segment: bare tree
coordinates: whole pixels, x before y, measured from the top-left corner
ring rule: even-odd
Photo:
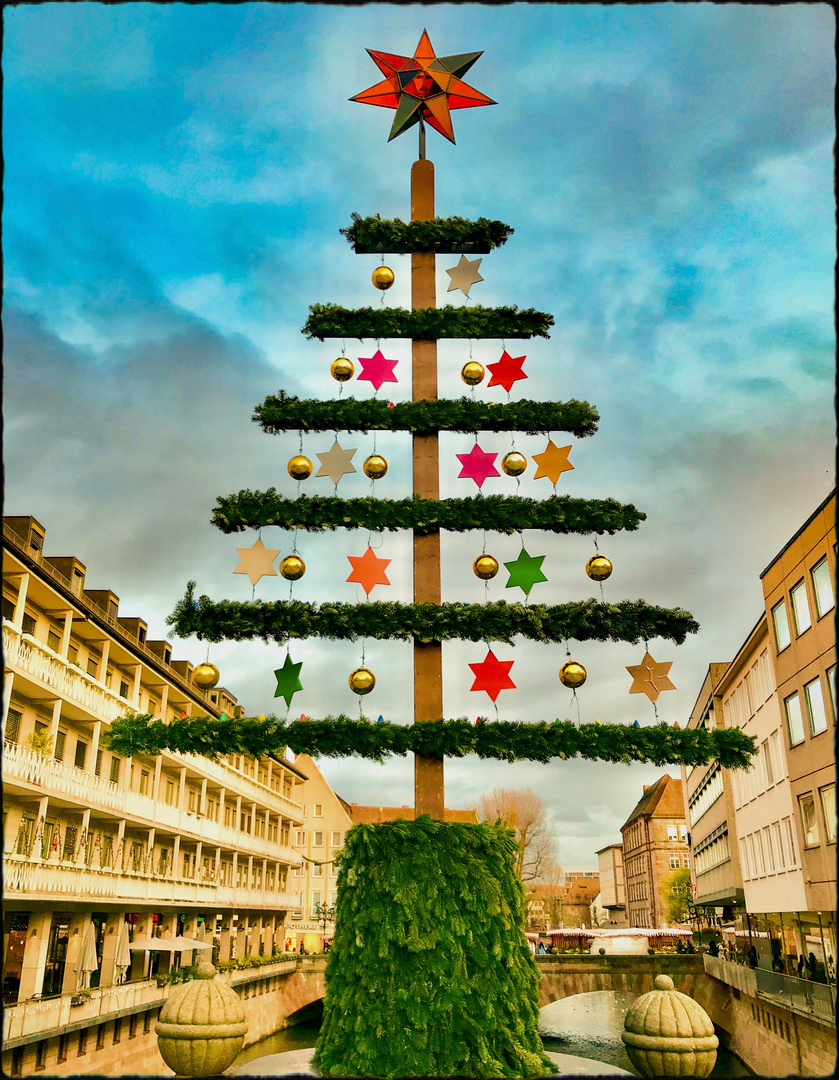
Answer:
[[[544,805],[539,797],[530,789],[519,791],[497,788],[488,794],[481,796],[478,807],[482,819],[491,822],[500,821],[515,832],[518,849],[515,866],[516,875],[524,882],[542,882],[551,883],[563,874],[558,865],[556,839],[546,817]]]

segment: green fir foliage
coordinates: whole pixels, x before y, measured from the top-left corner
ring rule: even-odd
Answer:
[[[146,714],[129,714],[114,721],[107,738],[111,750],[127,758],[139,753],[155,756],[166,750],[200,755],[214,759],[233,754],[249,754],[259,759],[270,756],[281,757],[285,748],[315,757],[355,756],[379,762],[410,753],[441,760],[445,757],[459,758],[472,753],[481,758],[511,762],[527,760],[547,763],[555,759],[581,758],[624,763],[635,762],[697,766],[716,761],[726,768],[749,768],[756,741],[737,728],[681,729],[662,724],[646,727],[618,724],[587,724],[576,727],[570,720],[529,723],[499,721],[474,723],[465,718],[414,723],[373,722],[367,718],[331,717],[291,721],[272,715],[263,719],[198,716],[164,722]]]
[[[443,254],[459,252],[470,253],[489,253],[492,249],[503,245],[515,229],[501,222],[482,218],[472,221],[461,217],[435,218],[430,220],[405,222],[398,219],[383,220],[379,214],[362,218],[354,211],[351,226],[340,231],[358,254],[374,253],[378,254],[393,253],[435,252]]]
[[[528,528],[563,534],[613,534],[620,530],[634,531],[647,516],[630,504],[621,504],[614,500],[586,500],[563,495],[537,500],[508,496],[480,496],[438,501],[414,497],[401,500],[379,499],[372,497],[345,499],[329,496],[306,496],[290,499],[271,488],[264,492],[243,491],[226,497],[218,497],[212,523],[224,533],[240,532],[248,528],[275,526],[285,529],[300,528],[315,532],[340,528],[353,529],[362,528],[374,531],[412,529],[418,536],[435,533],[443,529],[455,532],[482,530],[511,534]]]
[[[324,1075],[392,1078],[413,1076],[536,1077],[553,1071],[539,1038],[539,973],[524,936],[525,902],[523,887],[514,874],[515,834],[499,825],[443,823],[422,815],[415,821],[400,820],[376,825],[358,824],[349,829],[339,866],[336,927],[326,970],[324,1016],[312,1065]]]
[[[385,339],[399,338],[419,340],[458,339],[513,339],[550,336],[548,330],[554,323],[552,315],[531,309],[519,310],[516,306],[491,308],[481,306],[463,307],[420,308],[412,310],[401,308],[373,308],[347,309],[335,304],[316,304],[310,306],[310,315],[301,331],[310,340],[332,338]]]
[[[370,602],[360,604],[334,603],[315,604],[302,601],[212,601],[206,596],[194,599],[195,582],[189,582],[186,594],[166,621],[178,637],[195,636],[208,641],[263,639],[281,642],[313,636],[343,641],[362,638],[412,640],[423,642],[450,640],[499,641],[511,643],[516,634],[539,642],[584,641],[588,640],[637,642],[662,637],[681,645],[688,633],[698,632],[699,626],[688,611],[650,606],[642,599],[611,604],[591,599],[554,606],[497,601],[485,604]]]
[[[494,403],[468,398],[402,402],[391,406],[387,401],[375,399],[358,400],[353,397],[323,401],[290,397],[281,390],[278,396],[270,396],[255,409],[253,418],[267,432],[274,434],[290,430],[313,431],[408,431],[418,434],[428,434],[440,431],[475,432],[480,431],[542,433],[561,430],[581,439],[596,433],[599,414],[589,403],[574,400],[554,403],[525,400],[508,403]]]

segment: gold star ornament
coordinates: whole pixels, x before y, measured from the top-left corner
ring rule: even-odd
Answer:
[[[256,584],[262,576],[277,576],[277,571],[273,565],[273,560],[280,554],[280,550],[267,549],[260,537],[251,548],[237,548],[240,559],[240,563],[233,572],[237,574],[247,574],[252,585]]]
[[[547,447],[541,454],[534,455],[534,460],[537,465],[537,470],[533,479],[548,477],[554,486],[563,472],[575,469],[568,459],[571,445],[559,448],[549,439]]]
[[[640,665],[628,666],[626,669],[633,679],[629,694],[644,693],[652,703],[656,702],[660,692],[668,690],[676,690],[675,684],[667,677],[673,662],[656,662],[647,651]]]
[[[337,485],[344,474],[354,473],[358,470],[350,463],[357,449],[343,449],[336,439],[329,452],[316,454],[321,464],[316,477],[328,476]]]
[[[485,279],[477,271],[483,259],[468,260],[465,255],[461,255],[458,264],[454,268],[445,270],[452,280],[447,290],[449,292],[459,289],[467,298],[472,285]]]

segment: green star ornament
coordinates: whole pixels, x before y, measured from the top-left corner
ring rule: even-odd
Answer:
[[[520,587],[527,596],[534,584],[548,580],[541,570],[541,564],[546,556],[530,556],[523,547],[516,560],[503,563],[511,575],[505,588]]]
[[[290,706],[293,694],[303,689],[299,676],[303,663],[291,663],[290,654],[287,653],[283,667],[274,671],[277,681],[277,686],[274,697],[283,697],[288,708]]]

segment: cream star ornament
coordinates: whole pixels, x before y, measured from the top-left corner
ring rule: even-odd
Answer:
[[[252,585],[256,584],[262,576],[277,576],[277,571],[273,565],[273,560],[280,554],[280,550],[267,549],[260,537],[251,548],[236,548],[240,557],[240,562],[233,572],[237,574],[247,574]]]
[[[461,255],[460,259],[455,268],[445,270],[451,279],[447,292],[459,289],[468,297],[471,286],[476,283],[485,280],[477,271],[483,259],[468,260],[465,255]]]
[[[626,669],[633,679],[633,683],[629,693],[644,693],[654,704],[661,691],[676,690],[675,684],[667,677],[673,662],[656,662],[648,652],[646,652],[640,665],[627,666]]]
[[[562,473],[575,468],[568,459],[571,445],[559,448],[549,439],[546,449],[540,454],[534,455],[534,462],[538,465],[534,478],[548,477],[555,486]]]
[[[328,452],[316,454],[321,464],[320,468],[316,474],[316,477],[328,476],[337,485],[343,475],[353,473],[357,471],[351,463],[352,458],[356,452],[356,449],[343,449],[337,440]]]

